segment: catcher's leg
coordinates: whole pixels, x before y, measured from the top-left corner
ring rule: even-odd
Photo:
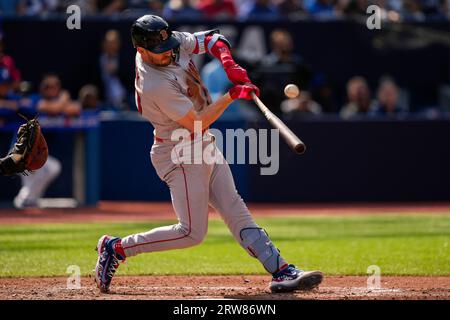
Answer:
[[[27,176],[22,176],[22,187],[17,195],[14,200],[14,204],[17,208],[21,208],[29,206],[37,206],[37,200],[43,196],[48,187],[52,181],[58,177],[61,171],[61,164],[59,160],[51,156],[49,156],[46,162],[43,167],[36,171],[31,173]]]
[[[209,181],[211,170],[211,166],[205,165],[175,165],[172,169],[164,178],[170,189],[173,207],[178,219],[178,223],[173,225],[156,228],[147,232],[131,235],[122,239],[122,243],[126,256],[133,256],[140,253],[184,248],[196,245],[202,242],[207,232],[208,220],[208,205]]]

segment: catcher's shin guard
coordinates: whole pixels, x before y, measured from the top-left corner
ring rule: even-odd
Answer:
[[[283,258],[280,256],[279,251],[273,244],[269,238],[265,230],[258,228],[245,228],[240,231],[241,244],[248,252],[251,256],[256,258],[262,263],[264,267],[269,273],[273,274],[280,270],[281,267],[287,265]]]

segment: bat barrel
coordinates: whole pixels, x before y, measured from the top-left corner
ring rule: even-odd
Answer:
[[[294,152],[298,154],[302,154],[306,151],[306,147],[304,143],[276,116],[272,113],[256,95],[256,94],[252,93],[252,97],[254,101],[259,108],[272,126],[277,129],[278,129],[282,137]]]

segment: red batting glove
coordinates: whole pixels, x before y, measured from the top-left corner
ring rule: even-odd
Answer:
[[[260,94],[259,88],[254,85],[250,83],[246,83],[248,84],[240,85],[236,85],[229,90],[230,97],[234,100],[239,99],[252,100],[251,92],[255,92],[255,93],[258,97]]]
[[[235,85],[242,84],[251,83],[246,70],[237,64],[233,64],[228,66],[224,66],[224,70],[226,73],[229,80]]]

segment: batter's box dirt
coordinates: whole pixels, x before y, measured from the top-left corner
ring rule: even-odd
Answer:
[[[269,277],[265,276],[134,276],[130,277],[118,276],[113,281],[110,294],[100,294],[93,282],[92,278],[82,278],[80,289],[67,289],[67,279],[63,277],[43,278],[0,278],[0,299],[11,300],[18,300],[22,299],[31,300],[77,299],[88,300],[98,299],[127,300],[145,299],[149,300],[208,299],[283,300],[302,299],[399,299],[450,299],[450,277],[396,277],[390,276],[382,277],[380,288],[374,289],[366,288],[367,277],[345,276],[327,276],[319,288],[309,292],[297,291],[293,293],[273,294],[269,291],[268,286]]]

